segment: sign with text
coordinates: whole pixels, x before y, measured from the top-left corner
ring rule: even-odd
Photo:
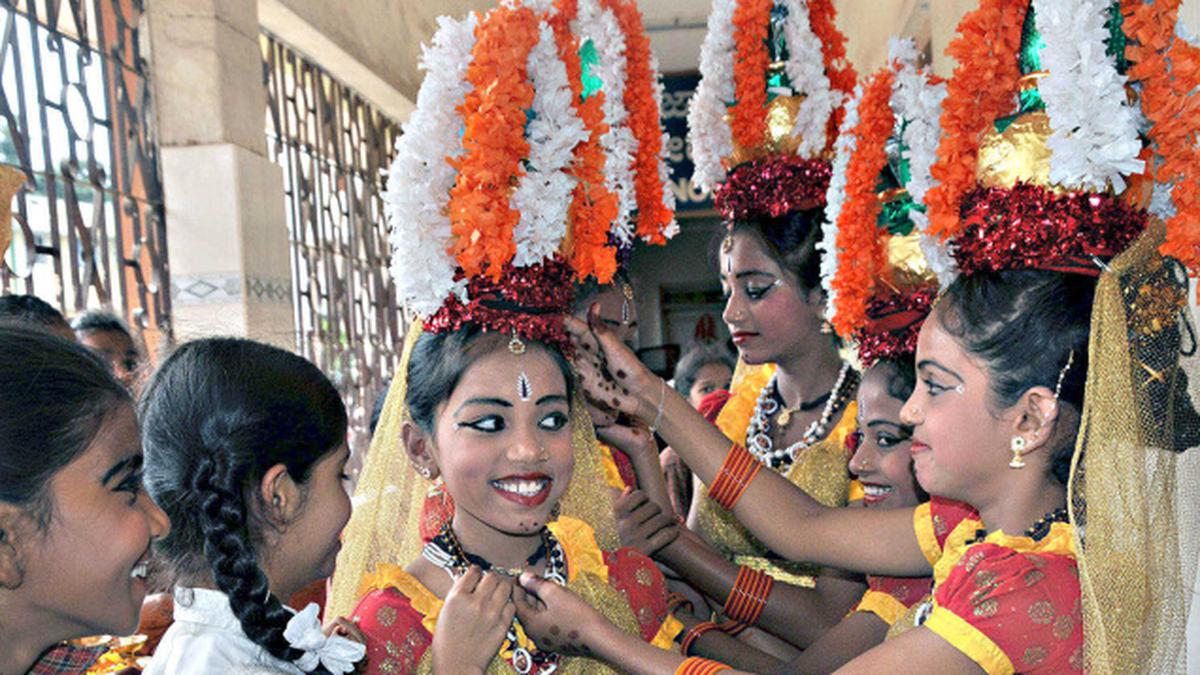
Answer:
[[[698,74],[677,75],[667,75],[663,77],[664,92],[663,97],[662,122],[667,135],[667,161],[671,171],[671,188],[675,195],[678,213],[682,215],[696,212],[711,211],[713,207],[711,194],[700,189],[691,182],[694,168],[687,140],[687,109],[700,79]]]

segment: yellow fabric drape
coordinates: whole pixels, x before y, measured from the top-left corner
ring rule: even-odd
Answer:
[[[1068,492],[1071,521],[1076,530],[1085,630],[1086,670],[1096,673],[1182,672],[1186,669],[1185,630],[1194,590],[1196,566],[1200,550],[1200,451],[1200,423],[1192,408],[1197,380],[1194,333],[1184,320],[1188,280],[1181,267],[1157,253],[1165,234],[1162,224],[1156,221],[1130,249],[1112,261],[1098,282],[1092,316],[1085,401]]]

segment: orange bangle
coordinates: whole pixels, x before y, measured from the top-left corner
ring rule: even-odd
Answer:
[[[736,637],[750,627],[750,626],[733,619],[727,619],[718,625],[718,629],[724,633],[732,637]]]
[[[685,633],[680,645],[680,651],[683,656],[687,657],[692,646],[697,639],[709,631],[718,630],[718,625],[708,620],[695,625]]]
[[[729,666],[722,663],[697,657],[688,657],[683,662],[675,671],[676,675],[710,675],[720,672],[730,670]]]
[[[741,445],[733,443],[708,492],[708,497],[727,510],[732,510],[763,465]]]
[[[741,566],[736,580],[724,605],[723,613],[729,618],[746,625],[754,625],[761,616],[775,580],[765,572]]]

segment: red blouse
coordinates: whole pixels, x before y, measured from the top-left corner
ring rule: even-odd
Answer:
[[[367,637],[366,673],[391,675],[415,673],[432,641],[432,629],[442,602],[410,576],[400,573],[398,577],[407,588],[389,587],[372,591],[362,598],[352,614],[353,620]],[[643,640],[665,648],[670,646],[682,626],[668,613],[665,581],[656,565],[645,555],[633,549],[624,548],[614,552],[603,551],[603,560],[608,569],[609,584],[626,599],[636,620]]]
[[[899,577],[869,576],[868,581],[868,588],[853,611],[873,613],[889,625],[895,624],[909,609],[925,600],[930,594],[933,581],[931,577],[919,577],[915,578]]]
[[[919,542],[934,568],[935,588],[931,608],[923,625],[963,652],[988,673],[1083,673],[1083,631],[1080,593],[1072,527],[1065,523],[1054,523],[1044,537],[1011,536],[998,531],[976,541],[983,528],[976,512],[965,504],[936,498],[917,509],[914,524]]]

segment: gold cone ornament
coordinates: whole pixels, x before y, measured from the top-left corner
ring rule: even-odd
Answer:
[[[980,186],[987,188],[1012,188],[1020,181],[1054,190],[1050,180],[1051,154],[1046,142],[1052,134],[1049,117],[1043,110],[1023,113],[1002,132],[998,131],[991,125],[981,138],[976,175]]]
[[[768,104],[766,115],[767,132],[764,141],[755,147],[745,147],[733,140],[733,151],[723,162],[728,170],[743,163],[772,156],[789,156],[794,155],[804,139],[801,135],[793,135],[797,113],[806,96],[805,95],[777,96]],[[727,113],[725,118],[726,124],[732,124],[732,113]]]

